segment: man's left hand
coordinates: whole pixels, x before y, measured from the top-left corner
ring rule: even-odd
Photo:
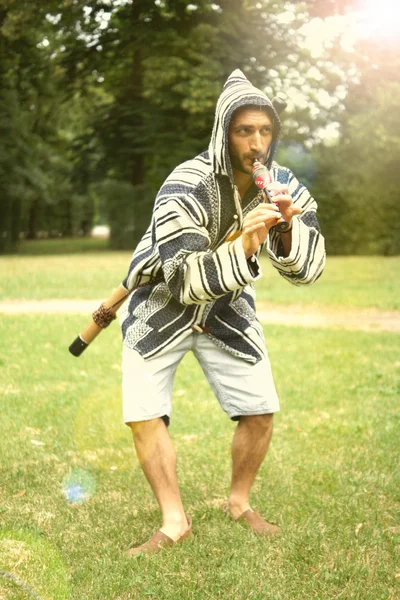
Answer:
[[[282,220],[287,222],[292,226],[292,219],[294,215],[298,215],[302,213],[302,209],[294,205],[293,200],[290,194],[287,186],[279,183],[280,182],[274,182],[267,186],[274,203],[277,205],[282,216]]]

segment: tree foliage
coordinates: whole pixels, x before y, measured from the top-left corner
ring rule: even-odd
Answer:
[[[300,89],[307,102],[283,115],[284,134],[288,142],[279,155],[312,189],[321,207],[321,217],[331,252],[395,252],[394,205],[398,175],[393,166],[399,139],[398,120],[395,106],[399,91],[396,85],[398,48],[388,53],[372,45],[360,49],[350,57],[337,44],[317,61],[301,45],[301,27],[313,16],[325,17],[346,11],[357,0],[268,0],[194,1],[173,0],[0,0],[0,215],[0,253],[16,250],[19,236],[87,234],[94,222],[107,217],[112,229],[111,246],[132,249],[149,221],[155,191],[174,166],[208,147],[216,100],[226,78],[235,67],[243,70],[253,83],[272,96],[288,89]],[[340,123],[341,140],[336,148],[316,144],[319,128],[335,120]],[[371,206],[383,177],[391,193],[379,201],[380,222],[375,230],[365,212],[366,197]],[[339,87],[348,89],[347,100],[332,102],[329,108],[321,103],[321,88],[334,98]],[[379,122],[371,136],[371,119]],[[304,150],[304,142],[313,148],[308,154]]]
[[[359,70],[360,76],[352,85],[346,98],[340,140],[336,147],[322,149],[316,156],[319,166],[319,174],[313,190],[319,200],[322,222],[327,233],[328,250],[337,254],[375,254],[394,255],[400,253],[400,223],[397,209],[400,186],[400,172],[397,166],[400,149],[400,117],[398,109],[400,94],[400,84],[396,77],[400,67],[398,49],[393,45],[379,46],[370,42],[362,46],[363,68]]]
[[[84,222],[87,209],[77,197],[78,192],[71,179],[71,157],[68,151],[68,140],[64,139],[60,130],[62,104],[65,98],[62,88],[63,74],[54,58],[49,40],[55,37],[52,25],[45,16],[56,10],[59,2],[48,0],[38,4],[26,1],[0,0],[0,43],[2,60],[0,66],[0,181],[1,213],[0,252],[15,251],[20,233],[24,232],[27,237],[34,238],[40,230],[55,234],[71,235],[81,227],[82,223],[76,223],[81,217]]]

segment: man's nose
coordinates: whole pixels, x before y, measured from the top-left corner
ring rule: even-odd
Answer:
[[[250,142],[250,148],[252,152],[258,152],[262,150],[263,150],[263,143],[262,138],[259,132],[255,132],[251,137]]]

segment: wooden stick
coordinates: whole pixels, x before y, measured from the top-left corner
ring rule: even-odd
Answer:
[[[76,357],[80,356],[87,347],[108,324],[110,321],[105,325],[101,326],[92,318],[91,322],[85,327],[79,335],[69,347],[69,351]],[[112,293],[110,297],[104,301],[99,310],[104,306],[115,318],[115,314],[130,294],[121,283]],[[93,314],[95,315],[97,311]]]

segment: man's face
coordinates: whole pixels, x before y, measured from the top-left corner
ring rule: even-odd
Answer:
[[[251,175],[253,162],[256,157],[263,165],[266,161],[268,152],[272,139],[272,121],[265,110],[252,107],[244,107],[234,112],[230,124],[228,138],[229,144],[228,146],[232,168],[242,173]]]

